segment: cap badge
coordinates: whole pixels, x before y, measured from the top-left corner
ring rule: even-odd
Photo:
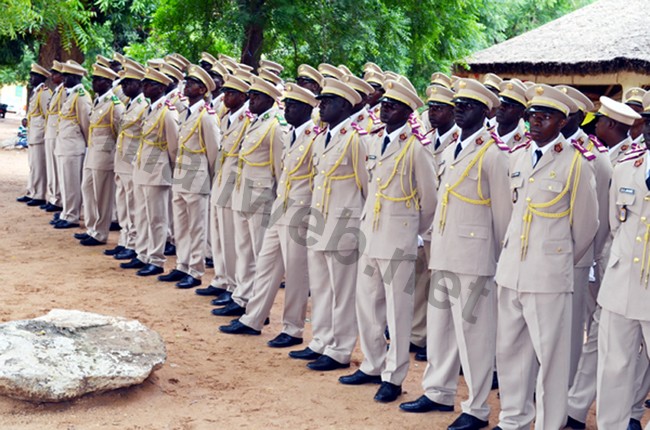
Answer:
[[[467,84],[465,81],[461,81],[459,84],[459,88],[463,89],[466,88]]]
[[[513,90],[514,87],[512,83],[508,83],[506,86],[507,90]]]

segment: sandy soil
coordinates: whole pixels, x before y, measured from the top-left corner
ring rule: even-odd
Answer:
[[[119,269],[117,261],[100,253],[104,248],[80,247],[71,235],[77,230],[54,230],[48,225],[49,216],[40,210],[16,202],[15,197],[22,195],[28,171],[26,151],[0,151],[0,273],[0,322],[39,316],[54,308],[76,309],[138,319],[162,335],[168,348],[168,359],[165,365],[140,386],[84,397],[73,402],[37,405],[0,397],[0,429],[185,429],[280,428],[312,429],[321,428],[372,428],[443,429],[456,418],[457,413],[406,414],[399,411],[397,402],[386,405],[372,401],[377,386],[348,387],[338,383],[337,378],[350,370],[321,373],[307,369],[304,362],[288,359],[286,350],[269,349],[264,343],[279,333],[282,292],[278,297],[269,325],[259,337],[231,336],[219,333],[216,327],[229,321],[211,315],[209,300],[152,279],[137,278],[133,272]],[[413,361],[400,401],[413,400],[421,395],[420,381],[424,368],[423,363]],[[14,135],[19,120],[10,116],[0,122],[0,140]],[[492,412],[491,427],[497,423],[498,401],[495,390],[491,395]],[[358,367],[362,356],[358,349],[353,356],[352,371]],[[467,392],[461,384],[455,410],[460,411],[459,403]],[[108,245],[114,246],[117,236],[112,232]],[[174,268],[174,258],[166,263],[166,269]],[[593,428],[594,415],[592,410],[589,421]],[[212,279],[210,269],[203,280]]]

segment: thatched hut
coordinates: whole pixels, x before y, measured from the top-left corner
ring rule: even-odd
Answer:
[[[620,99],[621,93],[634,86],[650,87],[650,0],[600,0],[531,31],[498,44],[474,54],[466,60],[469,71],[457,64],[454,71],[457,75],[474,77],[480,79],[486,73],[490,72],[506,77],[551,84],[566,84],[580,87],[588,93],[609,95]]]

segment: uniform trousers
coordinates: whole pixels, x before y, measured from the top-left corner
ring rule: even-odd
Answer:
[[[430,241],[425,240],[423,247],[418,248],[418,256],[415,267],[416,272],[413,319],[411,331],[411,338],[410,342],[419,347],[426,347],[427,317],[427,306],[430,287],[431,271],[429,270],[430,252]]]
[[[172,201],[173,197],[173,194],[170,190],[169,196],[169,200],[167,208],[168,210],[167,220],[168,218],[167,235],[166,241],[173,245],[176,245],[176,239],[174,225],[173,205]]]
[[[172,204],[176,237],[176,269],[198,279],[202,277],[205,272],[205,245],[206,236],[205,223],[209,200],[209,194],[173,192]]]
[[[397,385],[401,385],[407,374],[410,361],[409,351],[410,335],[412,324],[415,277],[415,260],[396,260],[372,258],[362,253],[359,264],[356,296],[361,299],[356,301],[356,310],[361,350],[365,354],[359,370],[369,375],[381,375],[381,380]],[[391,336],[388,351],[384,332],[386,325]]]
[[[214,277],[210,284],[210,285],[214,287],[227,289],[228,283],[225,276],[226,271],[225,267],[223,251],[219,235],[219,225],[218,208],[210,197],[208,216],[208,223],[210,255],[212,256],[214,267]]]
[[[453,405],[457,390],[459,369],[462,364],[464,378],[468,387],[468,399],[461,404],[463,412],[483,420],[488,420],[490,411],[487,401],[491,388],[496,348],[496,334],[497,294],[493,277],[459,274],[446,271],[434,271],[431,278],[430,295],[428,299],[427,328],[427,364],[422,383],[425,394],[430,400],[447,405]]]
[[[46,155],[44,142],[29,142],[28,149],[29,177],[28,176],[27,196],[36,200],[42,200],[46,199],[47,181]]]
[[[501,410],[499,417],[499,426],[504,430],[530,429],[531,422],[535,419],[535,428],[539,430],[555,430],[563,428],[567,418],[567,389],[569,381],[569,370],[571,331],[572,293],[525,293],[499,286],[498,291],[497,356],[497,367],[499,375]],[[536,396],[536,405],[533,400],[534,392]],[[536,380],[536,387],[531,384]]]
[[[84,168],[81,187],[84,206],[84,221],[88,235],[101,242],[107,242],[112,217],[115,194],[115,187],[114,172],[111,170],[100,170],[88,168]]]
[[[216,217],[213,217],[212,232],[213,255],[215,259],[215,277],[211,283],[212,286],[223,288],[232,293],[236,287],[236,264],[238,256],[238,251],[236,245],[234,227],[234,211],[228,207],[217,206],[213,204]],[[223,270],[218,269],[218,263],[222,264]],[[218,253],[222,258],[217,257]]]
[[[261,249],[266,229],[264,222],[268,220],[270,214],[259,211],[252,213],[248,212],[234,211],[233,219],[235,239],[235,244],[237,252],[235,281],[236,287],[232,295],[233,301],[242,307],[246,307],[249,300],[252,294],[255,275],[257,257]]]
[[[357,324],[355,307],[356,283],[358,255],[358,250],[340,251],[317,251],[308,249],[308,266],[312,303],[312,339],[309,345],[311,350],[325,355],[341,363],[349,363],[351,355],[356,343],[357,335]]]
[[[170,186],[148,185],[142,185],[136,184],[134,187],[135,192],[136,210],[135,216],[137,236],[136,237],[136,250],[139,260],[147,264],[152,264],[156,266],[162,267],[166,260],[164,253],[165,243],[168,230],[168,210]]]
[[[62,205],[58,178],[57,163],[57,158],[54,154],[56,138],[46,138],[44,148],[45,148],[46,170],[46,198],[49,203],[53,205],[60,206]]]
[[[306,233],[306,225],[280,225],[276,224],[266,230],[261,250],[257,258],[256,271],[252,295],[246,307],[246,314],[239,319],[242,323],[257,330],[262,330],[265,320],[269,315],[283,277],[286,272],[282,321],[283,326],[282,332],[294,337],[302,338],[309,294],[309,281],[307,257],[307,250],[304,240]]]
[[[570,386],[575,376],[580,358],[585,337],[585,323],[591,315],[587,315],[588,309],[587,301],[590,294],[589,289],[589,267],[574,267],[574,289],[572,301],[571,349],[569,375]]]
[[[61,219],[71,223],[79,223],[82,200],[81,184],[84,155],[59,155],[57,158],[58,177],[61,191],[62,205],[63,209],[60,216]]]
[[[128,249],[134,250],[136,237],[135,218],[135,208],[133,176],[129,173],[119,173],[115,172],[115,200],[117,215],[117,219],[121,228],[118,241],[118,245],[122,246]]]
[[[597,382],[597,422],[598,428],[615,430],[627,428],[631,414],[631,409],[635,401],[635,387],[636,379],[643,376],[637,374],[640,346],[642,342],[647,345],[650,341],[650,321],[643,321],[630,319],[602,308],[601,312],[598,333],[598,359]],[[648,355],[648,350],[644,348],[644,353]]]

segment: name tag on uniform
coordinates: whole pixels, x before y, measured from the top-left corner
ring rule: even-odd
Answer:
[[[516,171],[518,172],[515,172],[511,174],[511,178],[515,178],[520,176],[521,175],[520,171]]]
[[[376,155],[368,155],[368,160],[375,160],[377,158]]]
[[[635,190],[631,188],[628,188],[622,187],[618,190],[622,193],[629,194],[629,195],[633,195],[635,194]]]

